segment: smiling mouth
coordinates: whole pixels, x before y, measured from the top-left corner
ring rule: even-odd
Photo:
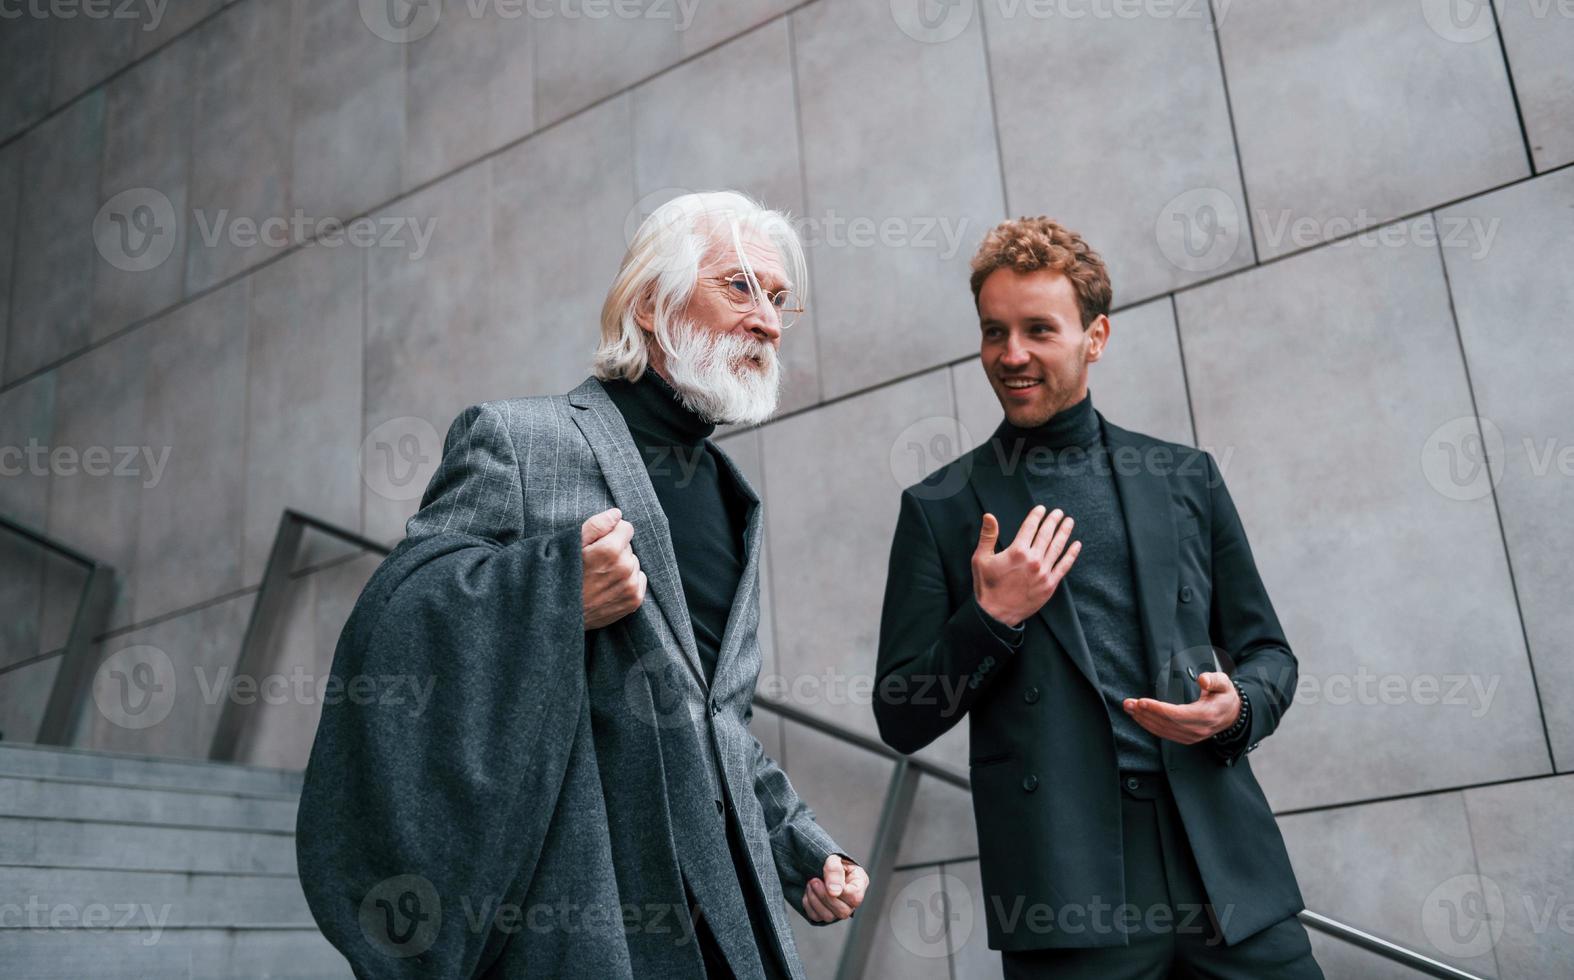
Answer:
[[[1001,378],[1001,384],[1008,389],[1013,390],[1025,390],[1037,386],[1042,382],[1038,379],[1028,378]]]

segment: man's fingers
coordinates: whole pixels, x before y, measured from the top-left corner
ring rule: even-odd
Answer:
[[[1067,515],[1059,524],[1052,536],[1048,534],[1042,534],[1046,540],[1043,553],[1047,555],[1052,562],[1062,555],[1066,547],[1066,543],[1074,527],[1074,520]],[[1044,527],[1048,527],[1047,520]]]
[[[617,525],[621,517],[621,511],[617,508],[610,508],[587,519],[582,525],[581,533],[582,548],[588,546],[608,533]]]
[[[612,529],[586,547],[587,551],[598,555],[615,556],[628,547],[634,532],[632,524],[625,520],[619,519]]]
[[[1131,709],[1134,713],[1151,715],[1179,723],[1195,712],[1190,705],[1184,706],[1147,698],[1136,699]]]
[[[824,882],[829,895],[835,897],[841,894],[845,881],[845,871],[839,855],[832,854],[827,857],[824,867]]]
[[[1174,705],[1152,699],[1127,699],[1124,705],[1129,714],[1145,729],[1160,737],[1184,744],[1194,744],[1207,736],[1209,727],[1203,713],[1205,709],[1197,702],[1187,705]]]
[[[1013,547],[1029,548],[1036,532],[1046,517],[1047,508],[1042,505],[1037,505],[1029,511],[1012,543]]]
[[[988,557],[993,554],[999,531],[998,520],[991,514],[986,513],[983,517],[978,543],[975,552],[975,557]]]
[[[840,897],[846,904],[855,909],[860,906],[866,892],[869,883],[867,874],[861,867],[854,865],[847,868],[847,880]]]
[[[1048,514],[1035,533],[1030,546],[1032,551],[1037,554],[1045,554],[1056,536],[1062,534],[1069,534],[1073,521],[1069,516],[1065,516],[1063,511],[1058,508]]]
[[[1134,700],[1128,700],[1128,712],[1139,725],[1156,736],[1176,741],[1184,741],[1182,728],[1164,714],[1143,708],[1140,703]]]
[[[1063,579],[1080,553],[1082,541],[1075,541],[1066,547],[1052,570],[1056,583]]]
[[[818,921],[831,921],[836,917],[825,905],[816,893],[814,886],[819,883],[819,879],[812,879],[804,890],[803,904],[810,917]]]
[[[854,910],[844,902],[829,893],[826,883],[820,879],[815,879],[811,882],[810,889],[822,907],[828,911],[833,919],[848,918]]]
[[[1227,675],[1217,672],[1206,672],[1198,675],[1198,685],[1203,692],[1224,693],[1234,688]]]

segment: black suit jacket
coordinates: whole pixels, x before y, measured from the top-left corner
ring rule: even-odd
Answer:
[[[875,706],[882,739],[904,754],[923,748],[967,715],[970,720],[970,768],[990,947],[1007,950],[1125,945],[1110,910],[1124,903],[1120,792],[1113,730],[1075,610],[1074,569],[1038,614],[1026,620],[1024,640],[1014,652],[992,634],[974,598],[970,565],[985,511],[997,516],[1001,548],[1009,544],[1032,505],[1020,455],[992,439],[904,492],[892,548],[880,635]],[[1186,667],[1212,670],[1214,650],[1252,701],[1251,734],[1228,759],[1209,746],[1159,741],[1169,783],[1226,942],[1232,944],[1304,908],[1280,832],[1244,754],[1276,728],[1296,689],[1297,666],[1255,566],[1240,519],[1210,453],[1121,429],[1099,416],[1128,530],[1151,689],[1129,693],[1183,704],[1197,697]]]

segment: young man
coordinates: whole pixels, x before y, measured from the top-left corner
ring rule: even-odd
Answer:
[[[708,437],[718,423],[758,423],[776,409],[779,346],[804,276],[801,246],[786,218],[734,193],[688,194],[660,207],[638,231],[604,305],[594,376],[564,396],[504,400],[466,408],[450,428],[442,462],[401,542],[364,590],[336,651],[333,673],[343,680],[365,673],[436,676],[431,704],[418,720],[353,700],[326,708],[306,776],[297,835],[303,885],[319,925],[363,976],[803,978],[784,908],[789,905],[817,925],[848,919],[863,899],[869,876],[831,840],[747,727],[758,673],[760,501],[741,473]]]
[[[1160,978],[1164,977],[1319,978],[1305,931],[1295,915],[1304,906],[1276,822],[1244,756],[1277,727],[1295,689],[1296,664],[1253,562],[1242,524],[1211,454],[1121,429],[1093,409],[1087,374],[1110,340],[1111,288],[1103,262],[1079,235],[1043,217],[1003,222],[986,237],[973,260],[971,284],[979,316],[981,363],[1006,417],[985,444],[904,492],[892,548],[879,647],[875,710],[883,739],[898,751],[914,753],[966,716],[970,717],[970,766],[989,944],[1002,952],[1007,977]],[[934,690],[959,692],[950,698],[916,696]]]

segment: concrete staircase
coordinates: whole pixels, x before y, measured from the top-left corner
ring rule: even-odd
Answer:
[[[39,980],[47,978],[350,977],[348,965],[315,929],[296,875],[293,829],[302,776],[297,772],[0,743],[0,977]]]

